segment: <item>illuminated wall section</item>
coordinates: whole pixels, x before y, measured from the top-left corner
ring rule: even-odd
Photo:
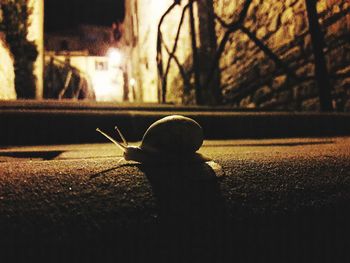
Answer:
[[[16,99],[16,93],[14,83],[14,77],[15,77],[14,73],[13,60],[7,46],[6,47],[4,38],[5,39],[4,35],[0,32],[0,100]]]
[[[36,46],[39,53],[37,59],[35,63],[35,68],[34,73],[36,77],[36,98],[42,98],[43,94],[43,80],[44,58],[44,0],[30,0],[29,3],[32,8],[33,12],[30,18],[30,26],[28,32],[28,40],[35,41]]]
[[[299,77],[298,81],[293,80],[279,67],[245,34],[239,31],[232,34],[226,44],[220,61],[222,92],[226,102],[234,107],[251,108],[299,110],[319,110],[319,104],[318,91],[316,87],[314,77],[315,71],[305,0],[274,1],[270,0],[252,0],[245,19],[243,25],[252,33],[267,47],[279,57]],[[348,48],[350,27],[349,0],[318,0],[317,9],[321,28],[324,34],[325,42],[325,56],[328,70],[332,78],[330,79],[333,90],[334,104],[348,104],[344,106],[340,105],[341,110],[350,108],[350,93],[348,88],[350,67],[350,58]],[[226,23],[230,23],[240,11],[246,1],[240,0],[214,0],[215,11]],[[224,36],[225,29],[217,22],[216,32],[219,40]]]
[[[69,58],[69,62],[71,66],[77,68],[82,76],[87,79],[89,83],[93,89],[96,97],[96,101],[106,101],[123,102],[123,72],[119,60],[113,57],[103,56],[99,56],[75,55],[71,54],[70,56],[62,55],[56,55],[55,52],[47,52],[45,57],[46,63],[49,63],[51,58],[54,57],[55,61],[64,64],[67,58]]]
[[[135,0],[133,1],[126,1],[126,17],[124,23],[126,34],[127,42],[132,43],[133,34],[136,42],[133,48],[133,60],[138,62],[133,63],[135,78],[139,81],[138,85],[142,87],[142,101],[147,102],[158,102],[158,94],[157,89],[158,81],[156,55],[157,55],[157,31],[159,22],[162,16],[169,7],[173,4],[174,0],[165,0],[161,1],[149,0]],[[182,1],[182,5],[174,8],[164,21],[162,28],[163,36],[165,42],[170,49],[173,46],[179,21],[181,16],[182,8],[188,1]],[[184,63],[188,59],[190,50],[189,31],[189,21],[187,15],[184,20],[184,25],[180,35],[177,53],[180,63]],[[173,88],[183,85],[178,82],[179,73],[176,66],[172,65],[176,70],[170,72],[168,80],[169,92],[169,96],[175,100],[180,97]],[[163,57],[165,62],[167,59],[167,54],[163,49]]]

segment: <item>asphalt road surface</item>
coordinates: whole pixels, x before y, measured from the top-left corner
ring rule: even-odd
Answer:
[[[0,248],[3,262],[44,260],[48,262],[348,262],[350,211],[350,137],[332,137],[328,138],[305,138],[257,140],[228,140],[206,141],[199,152],[213,160],[204,164],[182,163],[178,161],[165,164],[161,162],[145,165],[124,161],[118,162],[122,155],[121,151],[112,144],[99,144],[11,147],[0,148]]]

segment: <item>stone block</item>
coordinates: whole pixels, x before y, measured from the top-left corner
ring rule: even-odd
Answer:
[[[261,40],[265,38],[267,34],[268,31],[267,31],[266,27],[262,27],[258,29],[256,33],[257,38]]]
[[[244,98],[240,101],[240,105],[239,106],[243,108],[245,108],[249,105],[252,104],[251,97],[252,96],[248,96]]]
[[[339,5],[333,5],[332,10],[332,14],[337,14],[341,12],[341,9]]]
[[[315,67],[313,63],[307,63],[296,70],[296,75],[300,77],[302,77],[313,76],[314,74],[314,69]]]
[[[342,79],[341,80],[340,78],[334,86],[334,89],[339,93],[347,93],[347,96],[350,96],[350,77]],[[349,98],[350,100],[350,97]]]
[[[317,11],[320,15],[321,14],[327,11],[328,9],[327,2],[323,0],[321,1],[317,1],[317,6],[316,4]]]
[[[253,50],[256,46],[256,45],[253,41],[249,41],[248,44],[248,48],[249,50]]]
[[[345,2],[348,0],[324,0],[322,1],[326,1],[328,9],[329,8],[333,7],[331,6],[342,4],[340,3]]]
[[[276,90],[280,88],[285,84],[287,79],[287,75],[285,73],[284,75],[280,75],[274,78],[272,82],[272,86],[271,84],[272,89]]]
[[[337,70],[336,73],[337,74],[346,74],[350,75],[350,65],[349,65],[347,66],[346,66],[343,68]]]
[[[344,18],[340,19],[334,23],[330,25],[327,29],[327,37],[331,37],[330,36],[335,38],[339,38],[343,35],[345,35],[349,32],[348,31],[346,20],[346,17],[342,17]]]
[[[349,57],[348,52],[345,47],[341,47],[341,45],[339,48],[333,49],[327,54],[326,55],[326,60],[327,66],[330,71],[332,71],[341,65],[350,63],[349,62]]]
[[[305,0],[298,0],[298,2],[297,0],[293,6],[294,13],[305,12],[306,12]]]
[[[276,14],[276,15],[272,17],[268,25],[268,28],[267,28],[269,32],[274,32],[279,28],[280,24],[280,19],[281,15],[280,14]]]
[[[244,22],[244,26],[250,30],[252,31],[256,31],[257,27],[257,23],[253,20],[252,19],[248,19]]]
[[[343,10],[344,10],[350,7],[350,3],[349,2],[345,2],[344,4],[343,2]]]
[[[271,10],[271,1],[264,1],[259,5],[258,6],[256,11],[256,15],[258,19],[264,21],[261,18],[265,17]]]
[[[318,111],[320,110],[320,106],[319,99],[317,98],[314,98],[306,100],[301,103],[301,109],[305,111]]]
[[[274,35],[272,35],[268,41],[268,46],[273,49],[277,49],[289,43],[293,40],[294,32],[294,28],[290,27],[293,25],[285,26],[281,25]]]
[[[301,13],[297,13],[294,18],[294,22],[295,28],[294,26],[295,33],[294,31],[295,36],[299,36],[300,35],[308,30],[307,24],[307,20],[306,15],[304,12],[299,12]]]
[[[266,108],[270,109],[273,108],[275,109],[280,106],[275,106],[275,105],[277,101],[277,99],[275,98],[273,98],[269,100],[260,104],[259,103],[259,108],[262,109],[266,109]]]
[[[285,11],[286,7],[283,3],[282,1],[276,1],[272,4],[271,9],[270,11],[269,9],[268,15],[268,19],[270,20],[274,17],[278,15],[280,15]]]
[[[247,17],[249,17],[251,19],[255,20],[257,11],[259,7],[258,5],[251,4],[249,8],[247,13]]]
[[[270,87],[266,85],[264,86],[263,86],[256,91],[252,98],[252,102],[256,103],[254,104],[259,104],[264,98],[266,96],[272,91]]]
[[[294,19],[294,13],[293,8],[290,7],[288,8],[282,13],[281,18],[281,23],[284,24],[292,23]]]
[[[286,62],[289,62],[300,59],[301,57],[301,50],[299,46],[295,46],[292,48],[287,50],[281,57],[282,60]]]

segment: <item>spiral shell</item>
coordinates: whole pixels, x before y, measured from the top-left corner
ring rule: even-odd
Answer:
[[[146,152],[150,152],[178,154],[193,154],[200,148],[203,143],[203,129],[197,122],[190,118],[179,115],[172,115],[163,118],[153,123],[146,131],[143,137],[140,149]]]

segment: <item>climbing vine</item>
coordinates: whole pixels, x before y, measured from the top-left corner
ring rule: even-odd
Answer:
[[[33,10],[29,6],[29,0],[2,0],[0,6],[0,30],[5,32],[6,41],[14,58],[15,78],[15,87],[17,95],[17,98],[35,98],[36,84],[36,79],[34,73],[34,63],[38,55],[37,47],[34,42],[27,39],[28,32],[28,28],[30,24],[29,18]]]

